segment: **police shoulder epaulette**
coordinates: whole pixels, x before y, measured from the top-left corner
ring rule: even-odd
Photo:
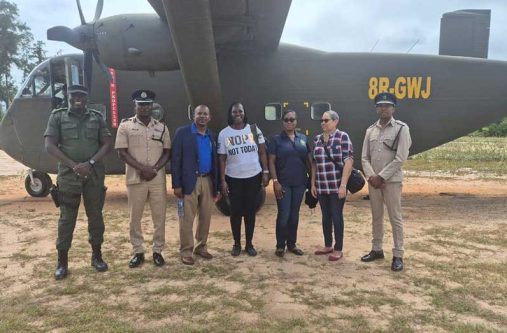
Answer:
[[[104,116],[102,113],[102,112],[99,111],[94,109],[86,109],[90,112],[96,116],[100,116],[102,119]]]
[[[376,122],[374,123],[368,127],[368,129],[371,128],[375,127],[377,123]]]
[[[396,122],[397,124],[402,126],[406,126],[406,123],[403,122],[399,120],[395,120],[395,124]]]
[[[57,108],[59,109],[55,109],[50,113],[56,113],[64,111],[67,111],[67,108]]]
[[[121,123],[128,121],[131,121],[131,118],[123,118],[121,121]]]

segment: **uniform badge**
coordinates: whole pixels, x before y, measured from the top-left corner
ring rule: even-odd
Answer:
[[[140,98],[146,98],[147,97],[147,93],[143,91],[140,96],[142,97]]]

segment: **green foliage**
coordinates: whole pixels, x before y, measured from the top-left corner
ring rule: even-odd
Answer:
[[[507,160],[507,138],[503,137],[492,137],[466,136],[421,153],[414,155],[405,165],[405,170],[410,171],[443,172],[460,175],[464,174],[479,173],[484,177],[491,175],[501,176],[507,174],[507,169],[504,167]]]
[[[502,121],[495,123],[492,124],[477,131],[477,135],[487,137],[506,137],[507,135],[507,117],[502,120]]]
[[[0,0],[0,101],[7,109],[16,92],[16,85],[12,73],[15,68],[22,71],[24,79],[34,67],[34,66],[46,58],[46,53],[43,48],[45,43],[39,41],[35,41],[29,27],[24,23],[19,21],[18,16],[19,16],[18,9],[16,4],[6,0]]]

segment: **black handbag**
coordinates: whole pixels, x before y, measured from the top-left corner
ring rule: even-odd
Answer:
[[[347,190],[351,192],[353,194],[359,191],[363,188],[365,184],[365,180],[360,171],[354,168],[353,168],[347,184]],[[343,167],[332,158],[328,149],[327,145],[324,142],[322,137],[321,139],[325,152],[327,156],[340,170],[343,175]]]
[[[347,190],[351,192],[351,193],[355,193],[359,191],[363,188],[365,184],[365,180],[360,171],[356,169],[353,168],[347,184]]]
[[[305,197],[305,204],[311,209],[315,208],[318,202],[318,199],[312,195],[311,190],[310,188],[306,190]]]

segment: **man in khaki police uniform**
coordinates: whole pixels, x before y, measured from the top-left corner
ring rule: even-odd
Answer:
[[[411,142],[409,127],[404,123],[393,118],[397,98],[391,93],[380,93],[375,98],[376,109],[380,119],[367,129],[362,148],[362,166],[369,185],[369,194],[372,213],[372,229],[373,233],[372,250],[360,259],[364,262],[368,262],[384,258],[383,247],[383,228],[384,202],[387,208],[392,228],[394,242],[392,267],[393,271],[403,271],[403,255],[404,251],[403,228],[401,209],[401,198],[403,174],[402,165],[407,159]]]
[[[60,217],[58,223],[58,238],[56,244],[58,252],[58,262],[54,277],[58,280],[65,278],[68,272],[68,252],[71,246],[77,216],[82,195],[88,222],[89,242],[92,247],[91,265],[99,272],[107,271],[108,267],[102,258],[101,246],[105,229],[102,212],[106,190],[104,186],[105,171],[102,159],[111,149],[111,134],[101,113],[98,111],[87,108],[88,94],[88,89],[80,85],[71,85],[68,90],[70,107],[57,109],[51,113],[45,134],[45,145],[47,152],[58,160],[58,174],[57,178],[58,190],[58,199],[60,207]]]
[[[165,262],[161,253],[165,243],[166,193],[166,183],[165,166],[169,159],[170,149],[170,139],[169,132],[165,124],[154,119],[151,114],[155,93],[148,90],[137,90],[132,95],[135,105],[136,116],[127,119],[123,119],[118,129],[115,145],[120,157],[126,164],[126,177],[128,197],[128,203],[130,218],[130,240],[132,244],[134,255],[129,263],[129,267],[134,268],[140,266],[144,261],[143,235],[141,225],[141,221],[146,201],[149,201],[154,228],[153,239],[153,260],[156,266],[162,266]]]

